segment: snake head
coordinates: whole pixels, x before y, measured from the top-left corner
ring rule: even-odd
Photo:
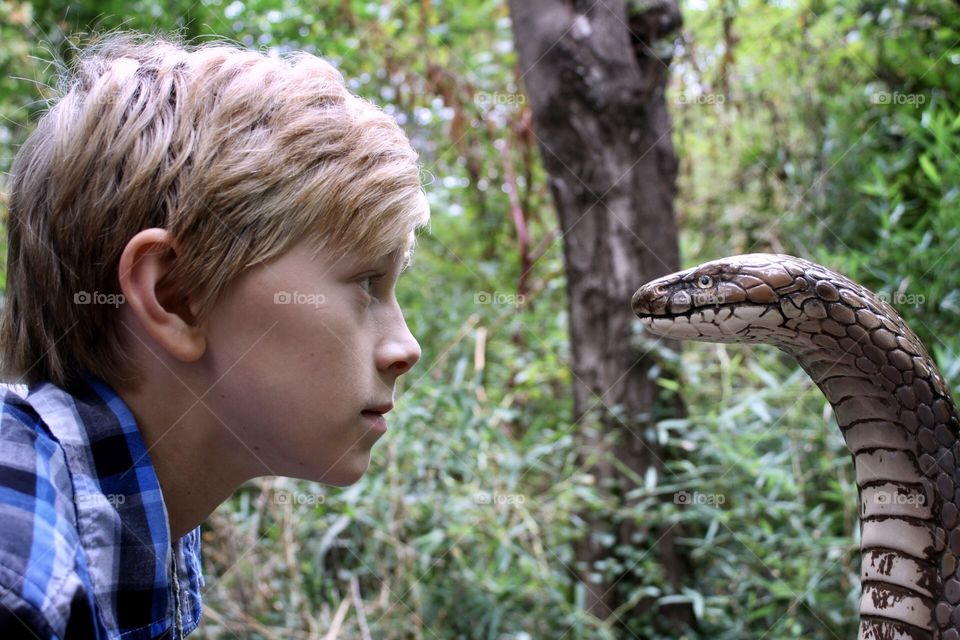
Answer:
[[[708,262],[693,268],[656,279],[638,289],[632,299],[633,310],[652,333],[662,336],[716,342],[763,342],[782,321],[781,301],[807,289],[810,283],[803,275],[806,270],[817,265],[791,256],[772,254],[746,254]]]

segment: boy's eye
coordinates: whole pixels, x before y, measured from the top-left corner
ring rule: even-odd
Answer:
[[[368,294],[372,296],[377,283],[385,274],[380,273],[374,273],[360,278],[357,282],[362,289]]]

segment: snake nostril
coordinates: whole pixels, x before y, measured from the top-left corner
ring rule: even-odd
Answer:
[[[653,290],[654,295],[658,296],[662,296],[666,295],[668,291],[668,287],[664,284],[661,284],[654,287]]]

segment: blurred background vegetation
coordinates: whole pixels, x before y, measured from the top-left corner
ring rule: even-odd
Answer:
[[[402,123],[421,155],[435,218],[397,292],[424,351],[420,365],[401,381],[400,402],[388,436],[376,447],[370,473],[352,488],[336,489],[285,479],[262,479],[247,484],[205,524],[205,616],[200,638],[654,638],[849,638],[855,635],[860,581],[853,468],[827,403],[795,364],[771,349],[687,344],[681,358],[638,335],[633,347],[653,352],[687,403],[687,417],[657,421],[648,436],[682,453],[660,477],[636,478],[634,516],[648,527],[679,524],[693,563],[683,590],[667,587],[648,540],[638,538],[628,570],[639,579],[620,614],[641,598],[692,604],[698,626],[659,636],[652,619],[658,612],[627,616],[620,627],[582,613],[583,589],[571,569],[571,542],[582,534],[578,511],[600,499],[593,478],[578,468],[571,409],[562,254],[556,221],[518,76],[506,3],[500,0],[441,1],[158,0],[0,1],[0,172],[8,171],[12,156],[51,96],[54,72],[92,32],[119,29],[172,32],[201,40],[217,36],[277,52],[301,48],[326,57],[342,70],[352,90],[382,105]],[[680,166],[678,210],[684,265],[752,250],[794,253],[825,263],[887,296],[925,340],[953,388],[960,376],[960,141],[960,15],[954,2],[803,0],[688,0],[680,2],[685,24],[675,44],[669,99]],[[512,190],[524,204],[535,260],[529,275],[522,274],[509,200]],[[701,505],[662,499],[679,491],[722,497]],[[8,183],[0,173],[0,211]]]

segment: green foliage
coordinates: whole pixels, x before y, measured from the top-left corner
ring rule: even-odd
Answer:
[[[850,460],[834,420],[823,420],[830,407],[803,371],[774,349],[699,345],[686,350],[680,379],[691,400],[687,419],[660,422],[658,437],[687,451],[687,458],[672,464],[660,490],[682,499],[680,505],[663,505],[658,516],[687,529],[682,542],[690,551],[698,596],[702,601],[700,638],[774,637],[778,638],[853,637],[856,632],[857,591],[859,587],[859,555],[854,541],[856,492]]]
[[[960,160],[956,131],[960,124],[960,81],[956,72],[960,59],[960,20],[951,2],[864,3],[822,2],[808,6],[757,2],[740,3],[730,28],[723,31],[718,15],[731,10],[726,3],[709,3],[687,11],[688,43],[677,74],[678,141],[686,156],[681,209],[696,228],[716,229],[729,241],[718,247],[713,235],[690,234],[687,255],[773,250],[798,254],[824,262],[886,296],[926,342],[956,353],[960,331],[960,258],[955,246],[960,239],[960,205],[957,201]]]
[[[900,6],[877,5],[858,15],[843,16],[859,33],[872,63],[861,82],[845,88],[829,106],[836,149],[852,149],[837,164],[827,182],[826,198],[832,205],[823,208],[821,219],[834,233],[821,239],[829,252],[845,255],[853,275],[890,298],[926,342],[956,352],[960,327],[960,255],[955,249],[960,239],[960,158],[956,132],[960,125],[960,81],[956,72],[960,59],[960,20],[953,5],[942,3],[911,3]]]

